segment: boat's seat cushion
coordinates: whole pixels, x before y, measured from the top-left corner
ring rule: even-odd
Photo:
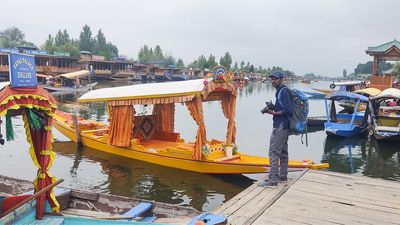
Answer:
[[[180,134],[178,133],[173,133],[157,130],[155,132],[154,139],[156,139],[171,142],[179,142],[180,136]]]

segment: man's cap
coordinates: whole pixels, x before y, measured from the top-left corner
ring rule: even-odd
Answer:
[[[279,79],[283,79],[284,75],[283,72],[279,71],[275,71],[271,73],[268,77],[271,77],[269,78],[274,77]]]

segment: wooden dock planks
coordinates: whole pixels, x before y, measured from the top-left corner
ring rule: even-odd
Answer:
[[[214,213],[228,216],[228,224],[304,224],[325,224],[329,225],[336,224],[400,224],[400,182],[365,177],[361,177],[331,172],[310,170],[304,171],[295,179],[290,181],[286,184],[281,184],[275,188],[266,188],[258,187],[256,183],[251,186],[215,210]]]

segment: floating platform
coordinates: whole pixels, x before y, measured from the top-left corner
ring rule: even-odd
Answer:
[[[364,177],[324,171],[313,171],[306,169],[293,179],[289,179],[287,183],[280,183],[277,187],[271,188],[258,187],[257,182],[215,210],[214,213],[222,215],[228,216],[228,224],[236,225],[255,224],[259,225],[266,224],[291,224],[295,225],[306,224],[394,224],[400,224],[400,182],[390,181],[380,179]]]
[[[324,123],[327,122],[326,116],[315,116],[313,117],[308,117],[307,120],[307,125],[310,126],[324,126]]]

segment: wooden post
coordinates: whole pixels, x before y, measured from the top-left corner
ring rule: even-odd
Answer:
[[[374,59],[372,67],[372,75],[371,73],[372,76],[377,75],[378,75],[377,73],[378,61],[378,60],[375,56]]]
[[[76,141],[79,146],[83,145],[82,144],[81,138],[80,131],[78,123],[77,115],[75,114],[72,115],[73,120],[73,124],[76,137]]]

